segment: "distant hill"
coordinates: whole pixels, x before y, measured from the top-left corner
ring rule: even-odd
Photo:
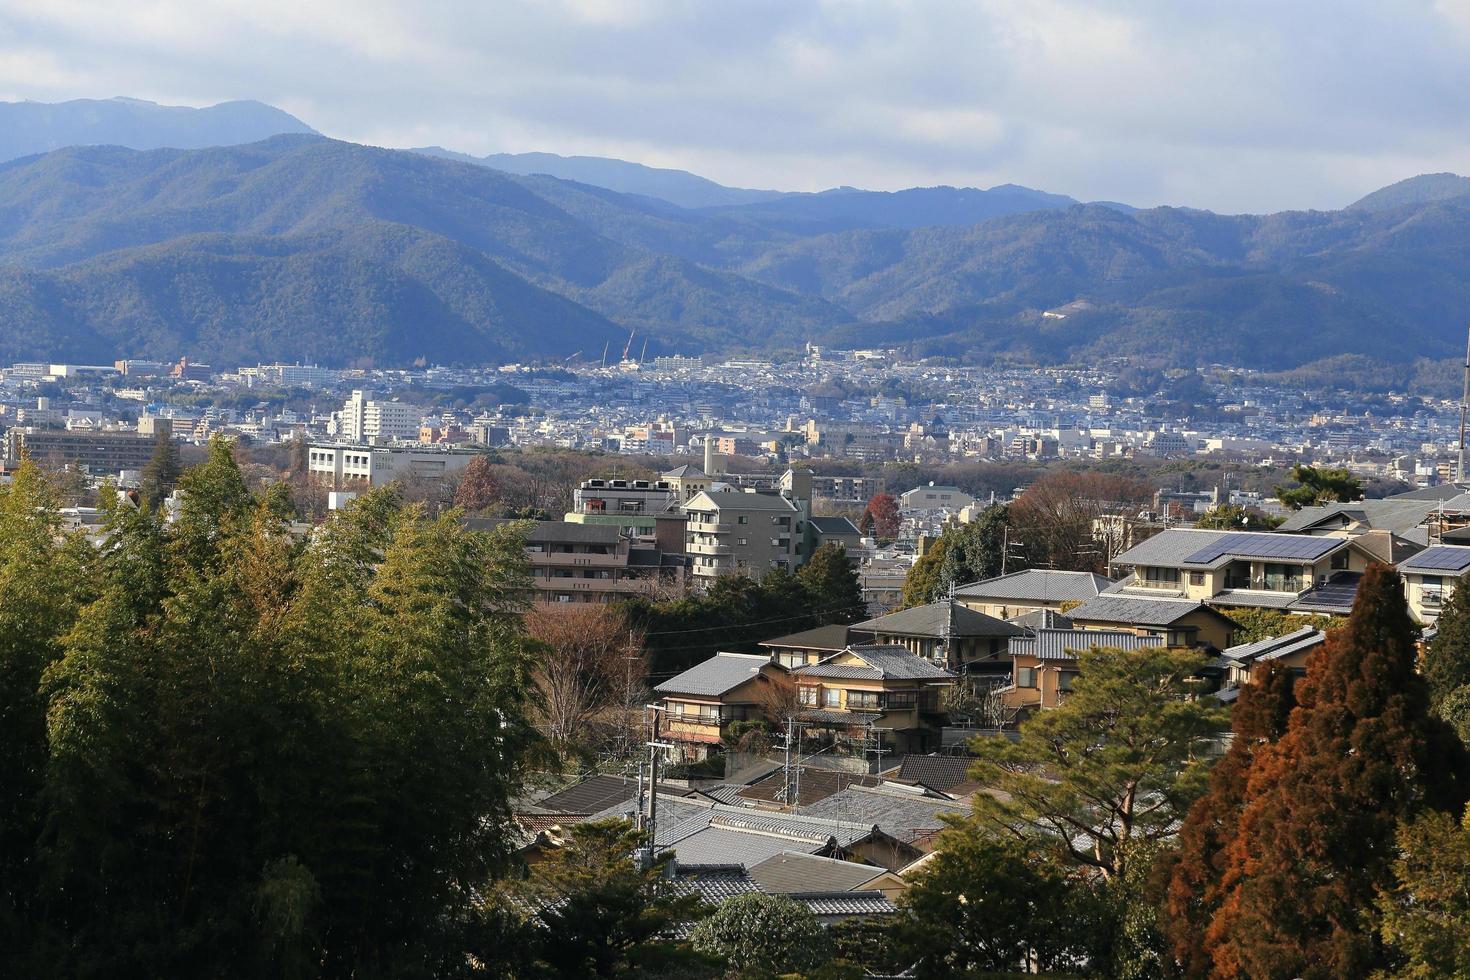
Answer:
[[[1152,367],[1224,363],[1282,372],[1311,364],[1317,376],[1369,361],[1412,373],[1416,359],[1456,356],[1470,304],[1470,199],[1436,190],[1453,182],[1408,182],[1344,211],[1225,216],[1184,208],[1126,209],[1007,185],[993,189],[921,188],[891,193],[847,190],[696,209],[543,174],[527,176],[421,153],[378,149],[307,135],[282,135],[251,144],[190,150],[74,147],[0,164],[0,359],[188,356],[225,364],[275,358],[385,365],[595,357],[636,331],[652,353],[794,350],[807,339],[837,346],[897,346],[913,354],[984,361],[1089,363],[1122,355]],[[1040,315],[1078,301],[1063,319]]]
[[[727,187],[703,177],[682,170],[658,168],[612,158],[581,156],[564,156],[541,152],[513,154],[502,153],[476,157],[435,146],[418,148],[415,152],[478,164],[518,175],[546,174],[562,179],[604,188],[621,193],[655,198],[690,209],[750,203],[778,198],[782,192]]]
[[[1385,211],[1400,207],[1433,203],[1470,196],[1470,178],[1450,173],[1437,173],[1416,176],[1387,186],[1371,193],[1350,205],[1348,210],[1369,211]]]
[[[1074,198],[1007,184],[986,190],[942,186],[885,192],[841,188],[816,194],[793,193],[768,201],[706,210],[728,218],[748,220],[803,235],[866,228],[895,228],[910,229],[931,226],[968,226],[993,218],[1012,214],[1069,207],[1078,203]]]
[[[22,102],[16,103],[0,102],[0,162],[69,146],[90,145],[113,145],[139,149],[170,147],[186,149],[249,143],[282,133],[314,133],[309,126],[282,110],[254,101],[235,101],[204,108],[165,106],[128,97],[103,100],[77,100],[59,103]]]

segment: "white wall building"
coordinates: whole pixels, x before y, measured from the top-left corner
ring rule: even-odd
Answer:
[[[417,439],[421,414],[417,408],[402,402],[372,400],[364,390],[353,390],[338,414],[336,434],[343,443],[364,444],[383,444],[398,440],[413,441]]]
[[[314,444],[308,446],[308,470],[312,478],[331,487],[344,490],[375,488],[397,481],[437,481],[459,473],[480,451],[435,447],[344,444]]]

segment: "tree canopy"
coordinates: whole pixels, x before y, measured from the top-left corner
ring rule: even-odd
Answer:
[[[1355,501],[1363,498],[1362,482],[1345,468],[1318,468],[1298,463],[1292,470],[1292,477],[1299,484],[1294,487],[1277,486],[1274,491],[1281,503],[1292,510],[1326,503]]]

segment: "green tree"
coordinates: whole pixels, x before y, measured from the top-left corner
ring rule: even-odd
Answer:
[[[1431,706],[1439,716],[1455,726],[1463,739],[1470,735],[1470,586],[1470,577],[1459,579],[1437,618],[1435,638],[1428,644],[1422,660],[1421,669],[1428,687]]]
[[[1404,959],[1385,975],[1404,980],[1470,980],[1470,840],[1470,807],[1458,823],[1450,813],[1432,812],[1399,827],[1396,839],[1398,856],[1393,865],[1394,884],[1378,896],[1382,940]]]
[[[770,976],[813,971],[829,962],[834,956],[831,940],[810,910],[788,896],[750,893],[724,900],[712,915],[698,923],[690,933],[690,942],[694,949],[722,957],[733,970],[747,976]]]
[[[827,543],[816,549],[811,558],[797,570],[796,580],[806,592],[810,604],[825,621],[840,623],[852,623],[864,618],[866,610],[856,570],[841,544]]]
[[[1252,530],[1269,531],[1283,523],[1283,519],[1270,517],[1258,511],[1241,506],[1229,504],[1219,504],[1205,512],[1195,524],[1195,528],[1223,530]]]
[[[1336,502],[1350,502],[1363,499],[1362,482],[1345,468],[1317,468],[1297,463],[1293,468],[1291,476],[1299,484],[1294,487],[1276,486],[1274,492],[1283,505],[1292,510],[1299,510],[1304,507]]]
[[[943,573],[948,545],[945,537],[941,536],[938,540],[934,541],[916,561],[906,574],[901,593],[901,602],[904,609],[929,603],[944,595],[949,584],[944,578]]]
[[[181,467],[177,445],[172,436],[171,426],[158,426],[155,431],[154,448],[152,456],[142,471],[140,483],[140,496],[145,507],[156,508],[172,492],[181,474]]]
[[[1205,659],[1197,652],[1154,648],[1132,651],[1097,647],[1079,654],[1080,677],[1057,709],[1036,714],[1021,725],[1019,740],[979,739],[972,746],[978,756],[974,777],[996,792],[976,796],[975,813],[980,824],[1051,852],[1058,861],[1091,878],[1106,880],[1123,877],[1133,847],[1172,838],[1184,814],[1204,788],[1209,761],[1203,745],[1227,726],[1224,710],[1194,696],[1199,688],[1194,681]]]
[[[1374,920],[1374,901],[1380,889],[1393,886],[1392,858],[1397,822],[1434,810],[1460,810],[1470,786],[1464,749],[1449,727],[1429,713],[1427,687],[1415,669],[1415,627],[1409,616],[1398,573],[1375,563],[1364,573],[1349,620],[1309,662],[1307,677],[1295,689],[1299,702],[1279,743],[1259,750],[1252,763],[1240,824],[1228,851],[1224,874],[1234,884],[1213,920],[1215,971],[1222,976],[1361,977],[1388,963]]]
[[[672,926],[698,918],[699,898],[671,894],[663,878],[663,857],[640,869],[634,856],[649,841],[626,820],[614,819],[573,824],[564,845],[553,850],[533,868],[530,878],[516,889],[537,907],[536,955],[553,977],[575,980],[591,976],[609,977],[627,969],[640,949]]]
[[[893,930],[898,962],[913,966],[915,976],[925,980],[945,980],[987,973],[1011,973],[1027,962],[1043,972],[1064,970],[1082,963],[1088,950],[1088,917],[1084,908],[1088,892],[1074,888],[1063,868],[1044,854],[1013,838],[996,836],[993,828],[970,821],[946,830],[940,837],[937,852],[913,878],[899,901],[905,916],[898,920]]]
[[[973,522],[951,526],[945,533],[946,547],[941,575],[946,590],[950,584],[958,586],[999,576],[1003,571],[1018,571],[1027,567],[1023,558],[1013,555],[1009,562],[1005,558],[1009,512],[1007,505],[995,505],[981,512]]]
[[[1233,634],[1235,643],[1249,643],[1273,637],[1279,637],[1308,626],[1328,632],[1345,624],[1346,617],[1288,613],[1278,609],[1239,607],[1229,607],[1222,609],[1238,627]]]

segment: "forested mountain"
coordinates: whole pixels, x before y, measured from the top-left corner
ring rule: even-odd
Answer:
[[[1185,209],[1087,205],[1014,186],[982,191],[935,187],[888,194],[846,191],[696,209],[545,175],[520,176],[468,163],[296,134],[229,148],[135,151],[112,147],[70,148],[0,166],[0,358],[188,356],[226,363],[276,357],[385,364],[595,356],[636,329],[654,352],[792,349],[804,342],[903,346],[916,353],[1052,361],[1129,354],[1153,364],[1229,363],[1278,370],[1348,353],[1401,362],[1455,353],[1470,304],[1470,196],[1451,196],[1452,180],[1440,174],[1388,188],[1343,211],[1232,217]],[[1081,297],[1093,308],[1058,320],[1040,313]]]
[[[0,102],[0,162],[73,145],[114,145],[142,149],[165,147],[192,148],[249,143],[282,133],[313,133],[312,128],[284,111],[256,101],[235,101],[204,108],[162,105],[139,99],[115,98],[103,100],[84,99],[57,103],[25,102]]]

